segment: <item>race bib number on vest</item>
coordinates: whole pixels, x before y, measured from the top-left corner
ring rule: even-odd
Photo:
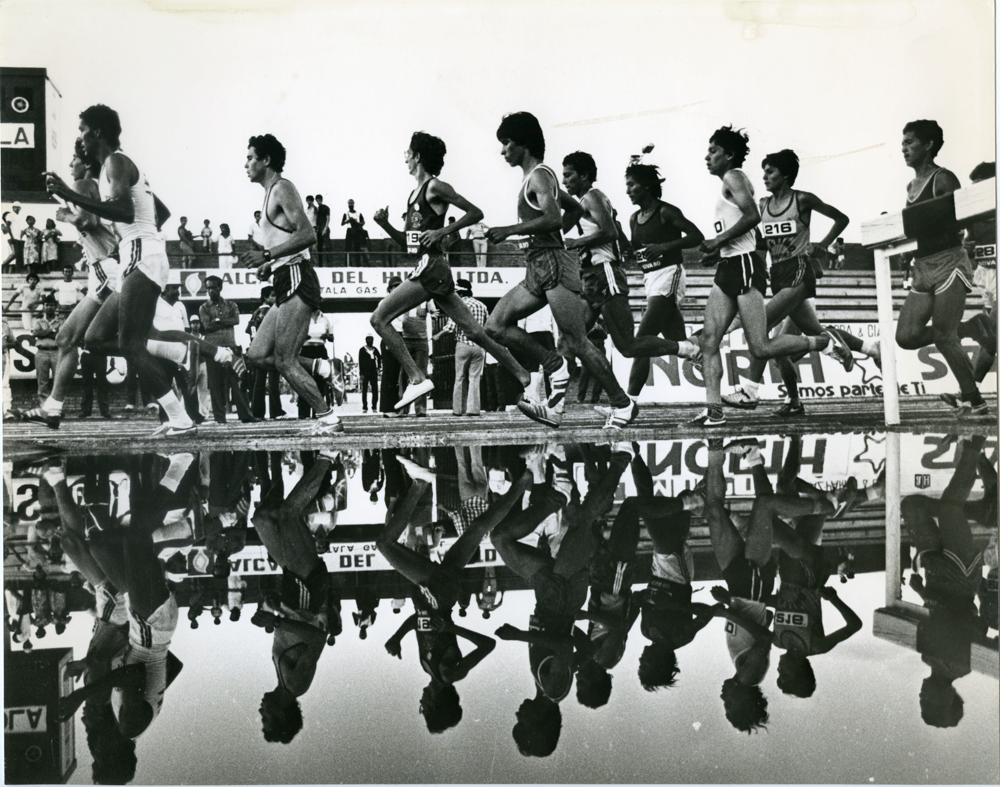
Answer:
[[[408,253],[415,254],[419,252],[420,246],[420,238],[422,231],[408,230],[405,234],[407,249]]]
[[[806,628],[809,624],[809,615],[804,612],[776,610],[775,615],[774,622],[776,626],[788,626]]]
[[[793,220],[787,220],[778,222],[764,223],[760,225],[762,236],[766,239],[782,237],[796,234],[797,230],[797,222]]]
[[[429,617],[421,615],[417,619],[417,631],[422,632],[427,632],[432,631],[432,627],[431,622]]]
[[[975,248],[975,258],[977,263],[983,264],[987,267],[996,267],[997,248],[995,244],[989,245],[977,245]],[[987,264],[992,262],[992,265]]]
[[[714,224],[714,229],[716,234],[719,234],[723,232],[725,228],[722,221],[716,221]]]
[[[519,250],[524,250],[529,248],[530,242],[527,238],[522,240],[515,241],[515,247]]]

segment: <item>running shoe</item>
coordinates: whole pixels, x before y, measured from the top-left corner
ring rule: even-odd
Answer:
[[[845,372],[850,372],[854,369],[855,361],[852,352],[838,335],[827,328],[823,333],[830,338],[832,346],[832,355],[844,368]]]
[[[563,403],[570,379],[569,365],[567,360],[563,359],[562,364],[558,370],[550,375],[551,393],[547,401],[547,406],[551,408],[559,408]]]
[[[307,427],[306,431],[310,434],[317,435],[323,435],[344,432],[342,421],[334,412],[332,406],[329,411],[318,416],[315,422],[310,423]]]
[[[436,477],[435,472],[403,456],[396,456],[397,460],[401,466],[407,473],[411,479],[424,481],[428,483],[433,483]]]
[[[187,355],[184,362],[181,366],[183,371],[185,384],[190,391],[197,391],[197,377],[200,361],[200,347],[197,341],[187,341]]]
[[[620,408],[614,408],[609,415],[603,428],[608,429],[619,429],[624,427],[633,422],[636,418],[639,411],[639,405],[630,399],[628,405]]]
[[[725,425],[726,420],[721,407],[711,407],[705,409],[697,416],[689,421],[688,424],[693,426],[714,427]]]
[[[963,400],[959,405],[956,411],[956,415],[960,418],[977,417],[989,416],[990,414],[988,405],[984,400],[974,405],[970,402]]]
[[[734,390],[732,394],[723,395],[722,400],[724,405],[741,409],[750,410],[756,409],[759,403],[757,399],[749,395],[741,386],[737,386]]]
[[[196,424],[192,421],[187,425],[181,424],[176,424],[168,421],[162,424],[149,435],[153,437],[193,436],[197,434],[198,428]]]
[[[556,428],[560,426],[563,415],[563,411],[561,407],[551,407],[547,404],[537,403],[522,399],[517,404],[518,409],[525,415],[533,420],[548,426]]]
[[[23,411],[19,411],[19,420],[40,423],[45,425],[52,429],[58,429],[61,421],[61,415],[50,414],[42,408],[38,407]]]
[[[786,402],[775,411],[775,415],[783,418],[804,416],[805,414],[804,407],[801,402],[794,403]]]
[[[394,409],[398,411],[422,396],[428,394],[434,390],[434,382],[429,378],[425,378],[425,380],[415,384],[408,384],[400,400],[395,404]]]
[[[956,409],[960,407],[961,401],[960,396],[956,394],[946,393],[938,395],[940,400],[949,406]]]

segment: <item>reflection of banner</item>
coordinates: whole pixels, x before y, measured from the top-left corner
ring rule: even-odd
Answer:
[[[820,353],[810,353],[796,364],[799,378],[799,394],[802,399],[838,399],[858,397],[882,397],[882,376],[872,359],[857,357],[854,369],[849,373],[831,357]],[[937,349],[932,346],[916,351],[904,351],[897,348],[897,375],[901,396],[956,392],[958,385]],[[701,372],[688,361],[669,356],[651,359],[651,382],[643,390],[640,401],[659,402],[685,402],[702,400],[704,396],[704,382]],[[728,336],[723,345],[723,391],[740,384],[742,373],[749,368],[751,356],[742,331],[738,329]],[[776,361],[770,361],[759,392],[762,399],[781,399],[785,393]],[[835,326],[865,340],[878,337],[878,323],[849,323]],[[618,378],[622,380],[632,363],[612,349],[612,363]],[[997,391],[997,378],[994,370],[980,387],[985,392]],[[962,344],[971,357],[979,347],[973,340],[965,340]]]
[[[953,438],[940,434],[902,434],[901,439],[901,480],[900,489],[902,495],[921,494],[936,498],[940,496],[953,477],[956,466],[961,438]],[[996,438],[989,438],[982,452],[995,468],[998,456]],[[976,477],[972,499],[982,496],[982,479]]]
[[[18,519],[18,524],[31,525],[40,519],[39,489],[42,480],[36,476],[14,476],[11,481],[11,509]],[[111,494],[111,503],[119,516],[129,511],[129,478],[124,472],[114,471],[109,474]],[[84,504],[84,476],[68,476],[67,481],[74,503]],[[53,502],[48,511],[53,515],[57,513],[52,496],[48,499]]]
[[[413,268],[405,266],[401,267],[329,268],[315,268],[324,298],[341,300],[354,299],[379,299],[386,294],[388,280],[394,276],[406,278]],[[207,298],[203,280],[209,275],[216,275],[223,279],[223,296],[229,299],[257,299],[263,286],[269,283],[260,281],[252,269],[200,269],[182,271],[182,299],[186,300]],[[452,268],[454,279],[463,278],[471,281],[475,297],[501,297],[524,278],[525,269],[518,267],[490,268],[455,268]]]

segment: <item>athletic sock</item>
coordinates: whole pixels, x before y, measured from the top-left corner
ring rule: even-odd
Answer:
[[[43,474],[43,477],[49,485],[54,487],[59,483],[65,480],[65,476],[61,467],[52,467],[46,469]]]
[[[168,417],[169,422],[173,424],[190,424],[191,422],[183,405],[172,390],[157,400],[163,408]]]
[[[877,352],[879,344],[877,340],[863,340],[862,343],[861,352],[870,357]]]
[[[194,460],[194,456],[190,453],[174,454],[170,458],[170,464],[168,468],[160,482],[160,485],[172,492],[176,491],[181,481]]]
[[[61,415],[63,408],[63,402],[55,400],[50,395],[42,406],[42,409],[51,414],[56,415]]]
[[[331,370],[331,366],[328,360],[320,358],[321,359],[316,359],[313,365],[313,374],[326,378],[330,376]]]
[[[188,349],[185,343],[175,342],[168,342],[151,339],[146,342],[147,349],[153,356],[170,361],[178,365],[182,365],[187,357]]]
[[[745,393],[755,400],[758,399],[758,395],[760,383],[746,379],[740,384]]]

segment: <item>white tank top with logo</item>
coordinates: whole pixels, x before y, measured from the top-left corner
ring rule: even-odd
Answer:
[[[743,218],[743,211],[734,203],[725,198],[725,184],[723,183],[715,208],[715,219],[714,226],[715,234],[718,235],[734,227]],[[753,252],[756,247],[756,241],[753,229],[729,240],[722,245],[719,250],[721,257],[733,257]],[[746,175],[740,170],[731,170],[737,176],[744,180],[752,198],[753,189]]]
[[[578,250],[582,265],[598,265],[606,263],[613,264],[618,263],[617,242],[610,242]],[[599,225],[585,214],[578,220],[581,231],[581,236],[586,236],[598,231]],[[592,189],[587,193],[592,195],[604,204],[609,213],[613,214],[613,210],[607,196],[597,189]],[[577,200],[582,203],[582,199]]]
[[[165,253],[165,245],[157,230],[155,202],[152,191],[146,178],[136,164],[132,162],[139,174],[135,185],[129,187],[128,191],[134,210],[134,220],[130,223],[114,222],[114,229],[123,244],[135,240],[144,241],[143,255],[153,252]],[[102,199],[107,202],[112,198],[111,183],[107,174],[107,160],[102,168],[99,180],[99,188]],[[119,150],[112,155],[125,155],[123,151]]]

